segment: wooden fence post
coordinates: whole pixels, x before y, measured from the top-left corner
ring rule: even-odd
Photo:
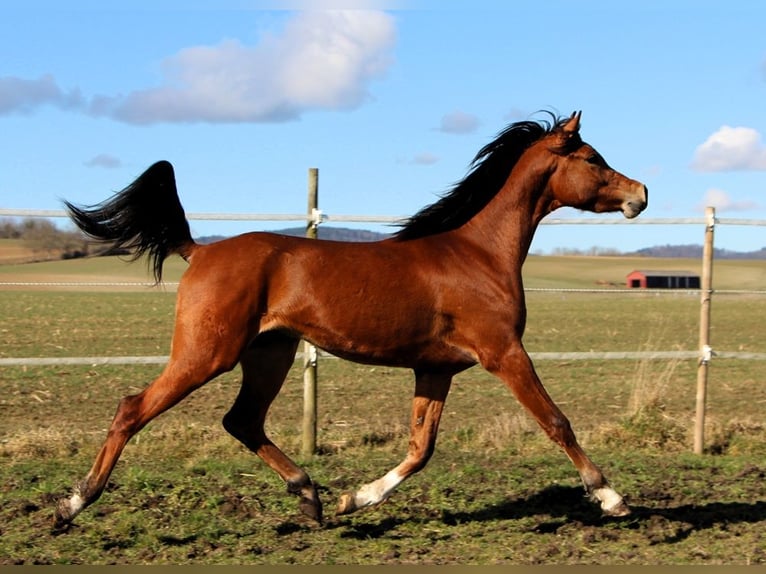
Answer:
[[[713,251],[715,219],[715,207],[707,207],[705,212],[706,222],[705,238],[703,252],[701,287],[701,303],[699,337],[699,345],[700,357],[697,375],[696,408],[696,414],[694,440],[694,454],[702,454],[704,450],[704,431],[709,361],[712,356],[712,350],[710,346],[710,322],[712,293]]]
[[[316,452],[317,436],[317,376],[318,372],[317,359],[317,349],[310,343],[304,340],[304,400],[303,419],[302,452],[303,456],[310,457]],[[306,233],[306,237],[313,239],[318,239],[318,168],[308,168],[308,215]]]

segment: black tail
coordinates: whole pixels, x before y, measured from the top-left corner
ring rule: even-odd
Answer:
[[[173,167],[168,161],[160,161],[150,167],[132,183],[109,199],[99,204],[82,208],[65,201],[66,208],[75,224],[88,236],[109,244],[114,248],[127,248],[133,252],[132,261],[148,253],[150,266],[157,282],[161,282],[163,261],[169,254],[176,253],[186,256],[188,248],[194,244],[183,208],[178,198]]]

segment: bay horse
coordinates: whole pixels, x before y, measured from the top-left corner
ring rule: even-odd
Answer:
[[[243,378],[237,398],[223,419],[225,429],[255,453],[285,481],[289,493],[298,495],[300,511],[321,524],[323,513],[315,482],[268,437],[263,427],[267,413],[293,363],[300,338],[336,356],[360,363],[413,369],[415,381],[408,449],[403,461],[378,479],[341,495],[336,514],[346,514],[385,501],[402,481],[424,468],[433,453],[442,409],[454,375],[478,364],[500,379],[577,468],[586,492],[607,515],[624,516],[631,510],[578,443],[569,422],[545,390],[521,341],[527,319],[521,268],[541,218],[563,205],[593,212],[619,212],[632,219],[647,207],[647,187],[612,169],[600,154],[580,138],[580,111],[569,116],[512,123],[478,153],[465,177],[433,204],[406,220],[392,236],[378,242],[362,243],[313,240],[263,232],[247,233],[204,246],[194,241],[177,193],[173,166],[164,160],[152,165],[130,185],[101,204],[81,208],[64,201],[73,222],[87,235],[113,246],[130,249],[136,259],[145,253],[159,283],[164,259],[174,253],[189,262],[178,287],[174,329],[169,360],[160,375],[140,393],[122,398],[103,444],[91,468],[69,497],[57,501],[53,525],[64,528],[86,507],[99,498],[126,443],[151,420],[212,379],[240,364]]]

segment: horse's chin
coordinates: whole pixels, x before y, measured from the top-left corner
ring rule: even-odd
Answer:
[[[633,219],[643,212],[644,208],[627,202],[621,206],[621,210],[623,215],[626,219]]]

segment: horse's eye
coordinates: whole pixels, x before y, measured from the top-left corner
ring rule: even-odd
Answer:
[[[595,164],[601,164],[602,160],[600,156],[599,155],[594,153],[589,156],[586,160],[588,163]]]

